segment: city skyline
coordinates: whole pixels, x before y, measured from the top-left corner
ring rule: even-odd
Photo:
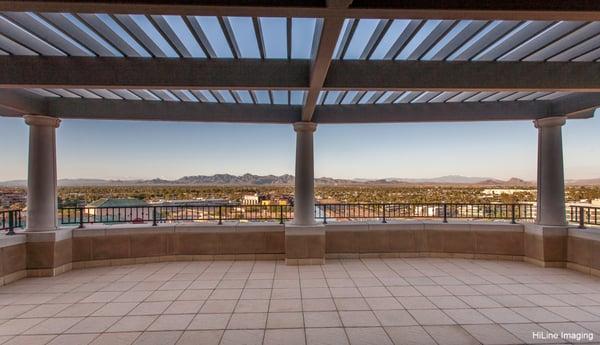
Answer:
[[[294,155],[295,137],[291,126],[279,125],[220,124],[156,122],[65,120],[57,132],[58,178],[147,179],[155,178],[174,179],[191,175],[210,175],[222,173],[268,175],[294,174]],[[370,179],[389,178],[430,178],[449,175],[473,176],[506,179],[514,177],[535,181],[537,132],[530,121],[513,122],[378,124],[363,125],[320,125],[315,135],[315,176],[345,179],[364,178]],[[565,179],[587,179],[600,177],[600,161],[593,158],[600,155],[600,138],[592,132],[600,126],[599,111],[594,119],[569,120],[563,129],[565,172]],[[0,135],[11,149],[3,152],[3,167],[0,171],[0,181],[24,179],[27,173],[28,128],[20,118],[1,118],[0,123]]]

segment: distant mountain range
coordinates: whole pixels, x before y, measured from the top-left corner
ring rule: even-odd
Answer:
[[[159,179],[141,180],[80,179],[60,179],[57,183],[61,186],[94,186],[117,185],[215,185],[242,186],[247,185],[272,186],[293,185],[295,176],[287,174],[278,176],[274,175],[261,176],[261,175],[246,174],[239,176],[228,174],[216,174],[208,176],[204,175],[187,176],[174,180]],[[469,177],[457,175],[449,175],[435,178],[395,178],[373,179],[339,179],[324,177],[314,179],[317,185],[458,185],[495,186],[529,187],[535,186],[535,182],[516,178],[504,180],[486,177]],[[567,180],[566,183],[570,185],[600,185],[600,178],[595,179]],[[25,180],[15,180],[11,181],[0,182],[0,186],[10,187],[27,185]]]

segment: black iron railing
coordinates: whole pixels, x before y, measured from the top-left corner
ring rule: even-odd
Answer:
[[[446,203],[435,203],[413,204],[402,203],[400,204],[325,204],[317,205],[317,214],[321,216],[316,218],[322,218],[325,224],[329,220],[343,221],[346,220],[358,220],[371,219],[380,220],[384,223],[389,219],[405,219],[418,218],[441,219],[446,223],[449,218],[462,219],[488,219],[511,220],[514,224],[518,220],[529,220],[534,218],[534,205],[530,204],[468,204]]]
[[[567,218],[570,222],[574,223],[578,223],[580,228],[585,228],[585,225],[600,225],[600,207],[574,206],[569,206],[567,209]]]
[[[279,221],[280,223],[293,218],[293,207],[289,205],[232,205],[210,206],[152,206],[130,207],[109,207],[93,208],[87,207],[59,208],[60,223],[65,225],[78,223],[82,228],[84,224],[103,223],[144,223],[151,222],[154,226],[159,223],[174,222],[216,221],[220,224],[225,221]]]
[[[293,218],[293,206],[287,205],[232,205],[210,206],[175,206],[106,207],[102,208],[81,207],[59,208],[59,215],[60,223],[64,225],[78,224],[82,228],[85,224],[136,223],[151,223],[155,225],[159,223],[188,222],[203,222],[214,221],[221,224],[225,221],[275,221],[282,223]],[[404,219],[419,218],[440,219],[445,222],[450,218],[463,219],[488,219],[509,220],[513,222],[520,220],[529,220],[534,218],[534,206],[530,204],[462,204],[429,203],[425,204],[315,204],[315,218],[325,223],[332,221],[379,220],[384,223],[391,219]]]
[[[293,218],[293,205],[232,205],[210,206],[154,206],[98,208],[88,207],[71,207],[59,208],[58,213],[60,225],[78,225],[83,228],[85,224],[138,223],[148,223],[155,225],[162,223],[195,222],[216,222],[220,224],[226,221],[247,221],[251,222],[272,221],[282,223]],[[445,223],[450,219],[467,219],[508,220],[514,223],[518,221],[531,221],[536,217],[535,204],[480,204],[434,203],[411,204],[405,203],[371,204],[357,204],[315,204],[315,218],[323,223],[362,220],[375,220],[384,223],[393,219],[439,219]],[[583,228],[587,225],[600,225],[600,207],[576,206],[566,206],[567,220]],[[12,235],[14,228],[23,228],[24,222],[22,210],[0,211],[0,230],[8,230]]]
[[[21,210],[6,210],[4,211],[0,211],[0,230],[8,230],[8,234],[14,234],[14,228],[20,228],[23,226],[23,222]]]

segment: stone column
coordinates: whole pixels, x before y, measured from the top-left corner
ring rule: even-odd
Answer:
[[[314,206],[315,202],[314,193],[314,163],[313,140],[313,134],[317,127],[316,123],[310,122],[298,122],[294,124],[294,129],[296,133],[295,191],[294,206],[294,217],[293,224],[310,226],[315,224],[315,211]]]
[[[27,231],[51,231],[57,229],[57,192],[56,149],[55,129],[59,127],[60,123],[60,119],[46,116],[28,115],[24,117],[26,124],[30,126],[29,145],[28,177],[27,186]]]
[[[538,154],[537,177],[537,216],[536,223],[540,225],[549,226],[564,226],[567,224],[565,207],[564,186],[564,177],[562,143],[562,137],[561,130],[566,121],[566,117],[549,117],[533,121],[538,131]]]

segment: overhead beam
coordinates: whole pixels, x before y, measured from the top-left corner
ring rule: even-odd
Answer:
[[[311,121],[320,92],[322,88],[330,66],[337,41],[343,26],[344,18],[340,17],[332,17],[323,19],[320,35],[315,56],[313,57],[310,70],[309,83],[309,87],[302,111],[302,121]],[[329,0],[328,5],[332,8],[345,8],[353,1],[337,0]]]
[[[64,98],[48,100],[48,110],[46,115],[66,119],[122,120],[169,121],[204,122],[262,123],[284,124],[297,122],[300,118],[300,106],[274,105],[228,104],[210,103],[186,102],[146,101],[108,100],[99,100]]]
[[[495,19],[518,20],[600,20],[600,5],[597,1],[589,0],[574,1],[570,0],[529,0],[525,1],[507,0],[443,0],[433,1],[411,0],[357,0],[348,8],[328,8],[324,0],[291,1],[255,0],[143,0],[124,1],[104,0],[84,0],[72,1],[58,0],[32,1],[28,0],[14,1],[2,0],[0,4],[0,11],[75,12],[79,13],[148,14],[209,15],[240,16],[327,17],[347,17],[433,19],[470,19],[491,20]]]
[[[576,93],[561,98],[554,102],[553,103],[552,112],[558,114],[563,114],[575,118],[588,118],[593,117],[597,108],[600,108],[600,93]]]
[[[314,119],[316,123],[331,124],[364,123],[421,122],[447,122],[480,121],[521,120],[532,120],[549,116],[551,101],[513,101],[511,102],[428,103],[384,104],[352,105],[321,105],[316,108]]]
[[[267,61],[246,59],[200,59],[142,58],[88,57],[42,57],[20,56],[0,56],[0,87],[21,88],[33,87],[50,88],[180,88],[188,89],[205,88],[247,89],[252,88],[277,89],[306,88],[308,84],[309,63],[305,60],[271,60]]]
[[[0,113],[5,116],[24,115],[39,115],[47,113],[47,106],[45,99],[41,97],[37,97],[22,90],[4,90],[0,89]]]
[[[308,116],[310,112],[309,104],[315,103],[321,88],[332,90],[362,90],[483,91],[546,91],[595,92],[600,91],[600,63],[594,62],[459,62],[437,61],[352,61],[334,60],[328,66],[327,59],[315,60],[312,71],[308,60],[249,60],[141,58],[56,57],[0,56],[0,88],[115,88],[220,89],[310,89],[304,113]],[[326,68],[326,78],[322,80]]]
[[[600,91],[600,64],[595,62],[510,62],[458,61],[335,61],[330,68],[323,88],[339,90],[402,90],[425,91],[570,91],[574,92],[589,91]]]

